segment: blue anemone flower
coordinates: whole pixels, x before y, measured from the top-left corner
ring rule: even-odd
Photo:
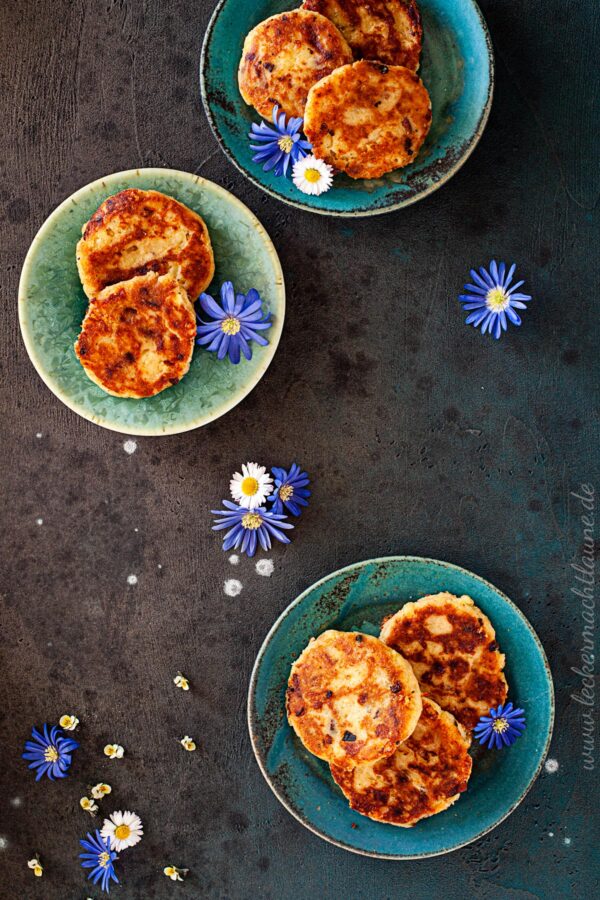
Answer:
[[[233,283],[226,281],[220,288],[221,306],[209,295],[205,293],[200,294],[199,302],[202,308],[214,320],[206,322],[198,314],[197,341],[198,345],[207,345],[208,351],[217,351],[217,359],[223,359],[228,353],[230,361],[234,364],[239,364],[241,352],[249,361],[253,354],[248,342],[253,341],[264,347],[269,343],[259,332],[270,328],[272,324],[270,312],[263,315],[261,297],[256,289],[251,289],[246,295],[234,293]]]
[[[273,467],[272,471],[274,478],[275,490],[269,498],[275,513],[280,514],[284,512],[284,507],[295,516],[299,516],[302,511],[301,507],[309,506],[307,498],[312,494],[306,487],[309,483],[309,478],[295,462],[288,471],[278,467]]]
[[[217,516],[216,523],[213,527],[215,531],[229,529],[225,535],[223,543],[223,550],[237,549],[251,557],[255,554],[258,542],[265,551],[271,549],[271,538],[287,544],[291,541],[281,529],[292,529],[294,526],[286,521],[287,517],[261,507],[251,510],[243,508],[228,500],[222,500],[226,510],[210,510],[213,514]]]
[[[48,725],[44,723],[42,735],[34,726],[32,730],[32,739],[25,742],[25,751],[21,756],[30,763],[28,768],[37,770],[36,781],[38,781],[46,774],[50,780],[65,778],[72,761],[72,753],[80,744],[71,738],[67,738],[59,727],[54,726],[49,730]]]
[[[505,706],[500,705],[495,709],[490,709],[488,716],[481,716],[474,730],[474,737],[478,739],[480,744],[487,744],[488,748],[500,749],[504,746],[511,746],[526,728],[525,714],[523,709],[513,707],[513,703],[509,702]]]
[[[522,322],[515,309],[526,309],[526,303],[532,299],[530,295],[516,292],[524,283],[523,279],[510,286],[517,265],[512,264],[509,270],[503,261],[498,265],[493,259],[489,265],[489,271],[481,266],[478,273],[474,268],[470,272],[474,284],[469,283],[464,285],[466,293],[458,297],[465,311],[470,311],[464,323],[481,328],[483,335],[488,331],[496,339],[500,338],[502,332],[507,330],[508,321],[518,327]]]
[[[286,175],[290,166],[306,156],[312,149],[312,145],[301,137],[300,130],[304,119],[291,117],[287,123],[285,113],[279,114],[279,106],[275,105],[272,112],[273,127],[263,121],[258,125],[252,122],[251,131],[248,136],[252,142],[257,140],[258,144],[251,144],[251,148],[256,151],[252,161],[263,163],[263,170],[268,171],[273,169],[276,176]]]
[[[116,853],[110,850],[108,840],[103,838],[99,830],[96,830],[94,836],[87,832],[87,840],[81,839],[80,843],[86,852],[80,854],[82,868],[91,869],[87,877],[92,880],[95,885],[100,882],[101,890],[109,894],[111,880],[119,884],[119,880],[115,873],[113,863],[118,857]]]

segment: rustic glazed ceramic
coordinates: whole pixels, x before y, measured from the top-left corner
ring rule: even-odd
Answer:
[[[248,208],[224,188],[195,175],[167,169],[141,169],[112,174],[82,188],[65,201],[50,215],[34,239],[25,261],[19,288],[19,317],[24,341],[32,362],[46,385],[73,411],[103,427],[133,435],[167,435],[196,428],[218,418],[240,402],[260,380],[274,356],[282,330],[285,311],[285,289],[280,263],[268,234]],[[253,358],[236,366],[196,345],[189,372],[178,384],[149,399],[116,398],[107,394],[87,377],[73,349],[88,302],[77,273],[75,250],[83,225],[105,198],[128,187],[159,190],[189,206],[203,217],[210,232],[215,258],[215,277],[207,292],[217,296],[220,284],[229,279],[241,293],[256,287],[264,301],[264,309],[273,313],[273,326],[267,333],[269,344],[264,348],[253,343]]]
[[[255,754],[263,774],[279,800],[301,823],[324,839],[353,852],[390,859],[426,857],[446,853],[478,839],[505,819],[520,803],[540,771],[550,743],[554,714],[553,684],[546,656],[532,627],[514,603],[484,579],[449,563],[413,557],[391,557],[361,562],[329,575],[309,588],[285,610],[270,631],[258,655],[252,675],[248,701],[249,728]],[[501,650],[505,653],[509,699],[526,710],[527,729],[512,747],[495,752],[473,744],[474,767],[467,791],[447,810],[408,829],[373,821],[351,810],[324,762],[307,752],[286,721],[285,694],[290,667],[311,638],[330,628],[379,634],[381,620],[408,601],[443,590],[471,596],[492,621]]]
[[[324,214],[344,216],[371,215],[397,209],[423,198],[448,181],[466,160],[478,142],[487,121],[493,93],[493,56],[489,34],[479,8],[473,0],[420,0],[424,32],[423,49],[419,73],[431,96],[433,116],[431,130],[416,160],[409,166],[374,180],[354,180],[344,175],[336,176],[332,189],[319,197],[305,195],[296,188],[290,179],[263,172],[261,165],[253,161],[247,135],[252,121],[260,121],[258,114],[243,101],[238,89],[237,71],[245,36],[254,26],[270,16],[299,6],[289,0],[221,0],[207,28],[201,58],[201,89],[205,110],[216,138],[231,161],[252,181],[268,193],[292,205]]]

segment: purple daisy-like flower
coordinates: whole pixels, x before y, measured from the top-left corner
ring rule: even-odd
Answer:
[[[251,140],[259,143],[251,143],[251,148],[256,151],[252,161],[263,163],[263,171],[269,171],[273,169],[275,176],[286,176],[290,165],[305,157],[312,149],[312,145],[301,137],[300,130],[304,119],[291,117],[286,123],[285,113],[279,113],[279,106],[275,105],[272,112],[273,127],[263,121],[258,125],[252,122],[251,131],[248,136]]]
[[[250,557],[254,556],[258,543],[266,551],[270,549],[272,538],[287,544],[290,540],[282,529],[291,530],[294,526],[286,521],[287,517],[262,507],[251,510],[243,508],[228,500],[222,500],[226,510],[210,510],[217,518],[212,529],[216,531],[228,529],[223,542],[223,550],[238,549]]]
[[[39,781],[45,774],[51,780],[65,778],[72,761],[72,752],[79,746],[78,742],[65,736],[63,730],[56,726],[49,729],[47,724],[43,725],[43,734],[34,727],[32,727],[32,739],[25,742],[25,751],[21,756],[30,763],[28,768],[37,770],[35,781]]]
[[[231,362],[237,365],[240,361],[241,353],[249,361],[253,355],[249,345],[252,340],[262,346],[266,346],[268,342],[261,332],[270,328],[272,324],[270,313],[263,313],[261,297],[256,289],[251,289],[246,295],[234,293],[233,283],[226,281],[220,288],[221,306],[209,294],[201,293],[199,300],[200,306],[213,320],[205,322],[198,314],[197,343],[204,346],[210,351],[216,351],[219,360],[228,355]]]
[[[94,836],[87,832],[87,840],[81,838],[80,843],[86,852],[80,854],[82,868],[91,869],[87,877],[92,880],[95,885],[99,883],[103,892],[110,893],[110,881],[119,882],[114,870],[113,862],[118,858],[117,854],[111,850],[107,839],[103,838],[99,830],[96,830]]]
[[[465,311],[470,311],[464,323],[481,328],[482,334],[489,332],[496,339],[500,338],[502,331],[506,331],[509,322],[516,326],[521,325],[521,319],[515,310],[527,308],[526,303],[532,299],[530,295],[516,292],[524,283],[523,279],[511,285],[516,266],[512,264],[508,270],[504,262],[498,264],[493,259],[489,265],[489,271],[482,266],[478,272],[474,268],[469,272],[474,283],[465,284],[464,288],[467,293],[460,295],[459,299]]]
[[[509,703],[490,709],[488,716],[481,716],[478,723],[475,727],[473,734],[480,744],[487,744],[488,748],[500,749],[504,746],[511,746],[526,728],[525,714],[523,709],[513,707],[513,703]]]
[[[273,504],[273,511],[278,514],[283,513],[285,508],[295,516],[300,516],[303,507],[309,506],[307,498],[312,494],[306,487],[310,483],[307,474],[294,462],[289,470],[277,467],[272,468],[274,478],[275,490],[268,500]]]

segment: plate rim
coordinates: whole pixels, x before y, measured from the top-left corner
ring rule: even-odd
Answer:
[[[278,800],[293,817],[314,834],[332,844],[357,855],[396,861],[412,860],[436,857],[461,849],[486,835],[507,819],[522,802],[537,780],[548,754],[553,734],[555,715],[555,693],[551,669],[543,646],[535,630],[520,608],[502,591],[486,579],[459,565],[434,558],[411,555],[392,555],[364,560],[350,564],[330,573],[319,579],[303,591],[283,610],[269,630],[258,651],[252,670],[249,684],[247,702],[247,721],[253,752],[260,770],[268,785]],[[378,564],[392,561],[428,563],[457,571],[474,578],[503,599],[517,614],[528,629],[536,644],[546,672],[549,689],[549,704],[550,714],[548,734],[536,769],[527,785],[507,811],[491,825],[467,840],[446,849],[416,854],[395,855],[366,850],[351,846],[326,834],[299,814],[276,789],[264,766],[257,744],[255,729],[256,714],[253,705],[259,666],[271,640],[285,618],[308,594],[332,578],[372,563]]]
[[[346,210],[332,210],[313,207],[304,202],[285,197],[264,184],[239,162],[230,150],[219,130],[211,108],[207,94],[205,73],[207,64],[208,48],[217,21],[223,8],[231,0],[219,0],[209,20],[202,44],[199,65],[200,94],[205,114],[214,137],[225,156],[251,183],[270,196],[294,208],[319,215],[343,218],[361,218],[390,213],[409,206],[429,196],[447,183],[465,164],[478,144],[487,125],[491,110],[495,86],[495,59],[490,32],[482,12],[476,0],[464,0],[472,6],[480,22],[486,45],[490,81],[487,99],[475,131],[465,152],[438,181],[414,195],[406,199],[387,206],[358,211]]]
[[[160,437],[188,432],[208,424],[224,415],[241,402],[260,382],[276,354],[284,324],[286,308],[286,291],[283,270],[273,242],[265,228],[252,210],[230,191],[215,182],[200,175],[166,167],[139,167],[110,173],[85,184],[60,202],[45,219],[37,231],[28,249],[22,266],[18,288],[18,316],[21,335],[30,360],[40,378],[53,394],[68,408],[84,419],[113,432],[140,437]],[[199,186],[206,185],[243,211],[262,238],[268,255],[274,267],[276,292],[280,294],[281,312],[269,344],[269,350],[250,383],[246,384],[216,411],[201,416],[186,425],[176,425],[165,428],[121,425],[93,413],[70,399],[46,370],[38,354],[37,346],[27,326],[25,311],[26,302],[25,292],[35,252],[43,242],[46,233],[67,207],[89,191],[110,181],[140,175],[163,177],[168,176],[189,179]]]

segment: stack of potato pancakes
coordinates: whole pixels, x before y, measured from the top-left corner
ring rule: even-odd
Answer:
[[[83,228],[83,235],[77,246],[77,265],[84,290],[90,301],[75,348],[76,354],[90,379],[111,395],[132,398],[150,397],[178,382],[189,370],[196,334],[196,319],[193,303],[213,278],[214,258],[208,231],[201,217],[174,199],[154,190],[127,189],[106,199]]]
[[[353,178],[377,178],[414,160],[430,128],[432,114],[429,94],[417,74],[423,34],[420,12],[414,0],[304,0],[301,8],[273,16],[260,23],[246,36],[238,74],[239,88],[244,100],[267,119],[276,105],[291,117],[304,117],[304,131],[313,148],[314,155]]]
[[[379,638],[360,633],[329,630],[312,640],[292,666],[286,698],[288,720],[305,747],[313,754],[329,763],[332,775],[354,810],[370,818],[406,828],[451,806],[466,789],[471,772],[470,735],[480,716],[506,700],[507,684],[503,672],[505,657],[500,653],[491,622],[468,596],[457,597],[445,592],[405,604],[397,613],[384,621]]]

